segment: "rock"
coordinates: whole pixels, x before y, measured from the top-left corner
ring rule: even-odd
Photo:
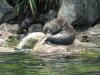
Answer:
[[[0,39],[6,40],[11,36],[13,36],[13,34],[9,32],[4,31],[0,31]]]
[[[61,0],[61,4],[60,8],[58,12],[57,18],[62,17],[69,23],[67,24],[70,24],[76,28],[77,29],[78,27],[78,29],[82,28],[83,30],[84,27],[87,28],[94,25],[95,24],[97,24],[100,20],[100,10],[99,12],[100,8],[100,0],[90,0],[92,1],[84,0]]]
[[[56,18],[57,14],[58,13],[54,10],[49,10],[47,14],[45,16],[45,20],[48,20],[45,22],[48,22]]]
[[[80,40],[76,39],[75,40],[73,44],[69,45],[63,45],[49,44],[44,41],[48,38],[46,37],[45,36],[42,32],[34,32],[36,33],[32,33],[28,35],[28,36],[23,39],[22,40],[18,45],[16,48],[19,49],[23,50],[32,49],[33,47],[32,53],[33,55],[46,56],[50,56],[59,57],[57,56],[63,57],[70,56],[78,54],[80,54],[90,48],[97,48],[100,46],[96,44],[91,42],[81,42]]]
[[[13,34],[9,32],[4,31],[0,31],[0,47],[12,47],[16,46],[16,45],[18,42],[18,37],[20,37],[16,34]]]
[[[18,42],[19,41],[15,35],[11,36],[6,40],[6,47],[13,48],[15,48],[17,46]]]
[[[16,34],[18,33],[19,28],[18,24],[13,24],[13,25],[5,23],[4,23],[0,25],[0,31],[4,31],[9,32]]]
[[[46,37],[43,39],[41,40],[43,41],[39,41],[39,43],[35,45],[32,51],[33,55],[46,56],[52,56],[56,57],[60,56],[61,57],[72,56],[78,54],[76,55],[80,54],[85,51],[89,49],[94,48],[92,49],[99,48],[100,46],[100,45],[98,45],[92,42],[82,42],[78,39],[75,39],[74,43],[70,45],[61,45],[51,44],[45,43],[45,41],[47,37]]]
[[[94,27],[90,28],[84,32],[79,34],[80,38],[80,40],[81,38],[84,43],[83,39],[84,41],[85,39],[85,43],[86,42],[88,43],[92,43],[96,45],[100,46],[100,24],[95,25]],[[84,37],[85,35],[85,38]],[[89,40],[87,41],[86,40]]]
[[[19,41],[20,41],[27,36],[23,35],[25,34],[20,34],[19,37]]]
[[[50,9],[46,14],[42,14],[44,13],[40,14],[39,19],[41,22],[45,23],[50,21],[54,19],[54,17],[55,19],[57,15],[57,11]]]
[[[36,45],[35,46],[33,49],[32,53],[34,54],[32,55],[46,56],[56,56],[54,57],[58,56],[57,57],[59,56],[64,57],[76,54],[80,54],[81,52],[85,50],[85,49],[82,45],[80,41],[76,40],[75,41],[72,45],[57,45],[53,44],[51,45],[44,43],[44,42],[46,38],[44,38],[41,42]]]
[[[16,17],[17,15],[16,11],[13,9],[14,8],[9,5],[10,4],[5,3],[4,4],[0,4],[0,24],[3,23],[7,22]]]
[[[29,28],[28,26],[28,31],[29,33],[36,32],[42,32],[43,26],[40,24],[32,24]]]
[[[4,47],[6,45],[6,41],[2,39],[0,39],[0,47]]]
[[[8,52],[13,53],[16,51],[12,48],[2,47],[0,47],[0,53],[10,53]]]
[[[24,38],[23,38],[17,46],[16,49],[32,49],[35,44],[36,44],[38,40],[43,39],[41,38],[45,36],[46,35],[41,32],[35,32],[30,34],[29,34]]]

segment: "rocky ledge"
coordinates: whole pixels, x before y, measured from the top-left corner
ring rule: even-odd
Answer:
[[[29,46],[33,44],[29,41],[31,39],[35,41],[37,41],[37,43],[35,42],[34,46],[31,46],[30,49],[32,49],[32,52],[30,52],[34,55],[45,56],[58,56],[65,57],[71,55],[75,55],[73,54],[77,55],[75,54],[80,54],[85,51],[92,48],[95,49],[100,47],[100,32],[99,28],[100,30],[100,26],[99,24],[97,25],[93,26],[95,27],[90,28],[86,31],[78,33],[78,34],[73,44],[69,45],[61,45],[49,44],[45,43],[46,35],[41,32],[35,32],[30,34],[21,41],[17,47],[17,48],[21,50],[22,49],[25,47],[29,48],[28,47]],[[38,36],[39,38],[36,37]],[[26,48],[25,50],[27,50]]]

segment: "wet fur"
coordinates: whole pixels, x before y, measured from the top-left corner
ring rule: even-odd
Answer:
[[[64,18],[58,18],[60,19],[56,19],[52,21],[51,21],[44,26],[44,30],[43,28],[44,33],[49,34],[51,34],[51,36],[48,36],[47,40],[46,38],[46,42],[49,42],[54,44],[58,44],[61,45],[59,44],[64,45],[68,44],[66,45],[71,44],[74,42],[75,38],[75,32],[72,26],[67,24],[63,19]]]

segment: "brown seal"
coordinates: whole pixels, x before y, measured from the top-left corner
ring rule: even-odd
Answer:
[[[50,43],[64,45],[72,44],[74,42],[75,38],[75,33],[74,28],[70,25],[67,24],[67,22],[65,22],[63,18],[58,18],[56,19],[55,19],[51,21],[46,24],[45,25],[43,29],[43,32],[48,35],[49,34],[51,34],[51,36],[48,36],[46,40],[46,42],[50,42]]]

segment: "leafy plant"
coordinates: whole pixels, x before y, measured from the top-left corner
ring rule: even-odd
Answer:
[[[34,10],[36,12],[38,12],[38,9],[42,10],[41,9],[43,10],[41,11],[45,11],[49,9],[50,8],[55,9],[55,5],[56,7],[59,3],[59,0],[7,0],[7,3],[8,1],[10,4],[14,3],[15,3],[15,6],[14,6],[16,9],[18,13],[25,13],[25,12],[29,13],[28,9],[29,10],[30,8],[33,14],[34,14]],[[13,2],[11,3],[10,2]],[[51,4],[52,4],[52,5],[51,6]]]

